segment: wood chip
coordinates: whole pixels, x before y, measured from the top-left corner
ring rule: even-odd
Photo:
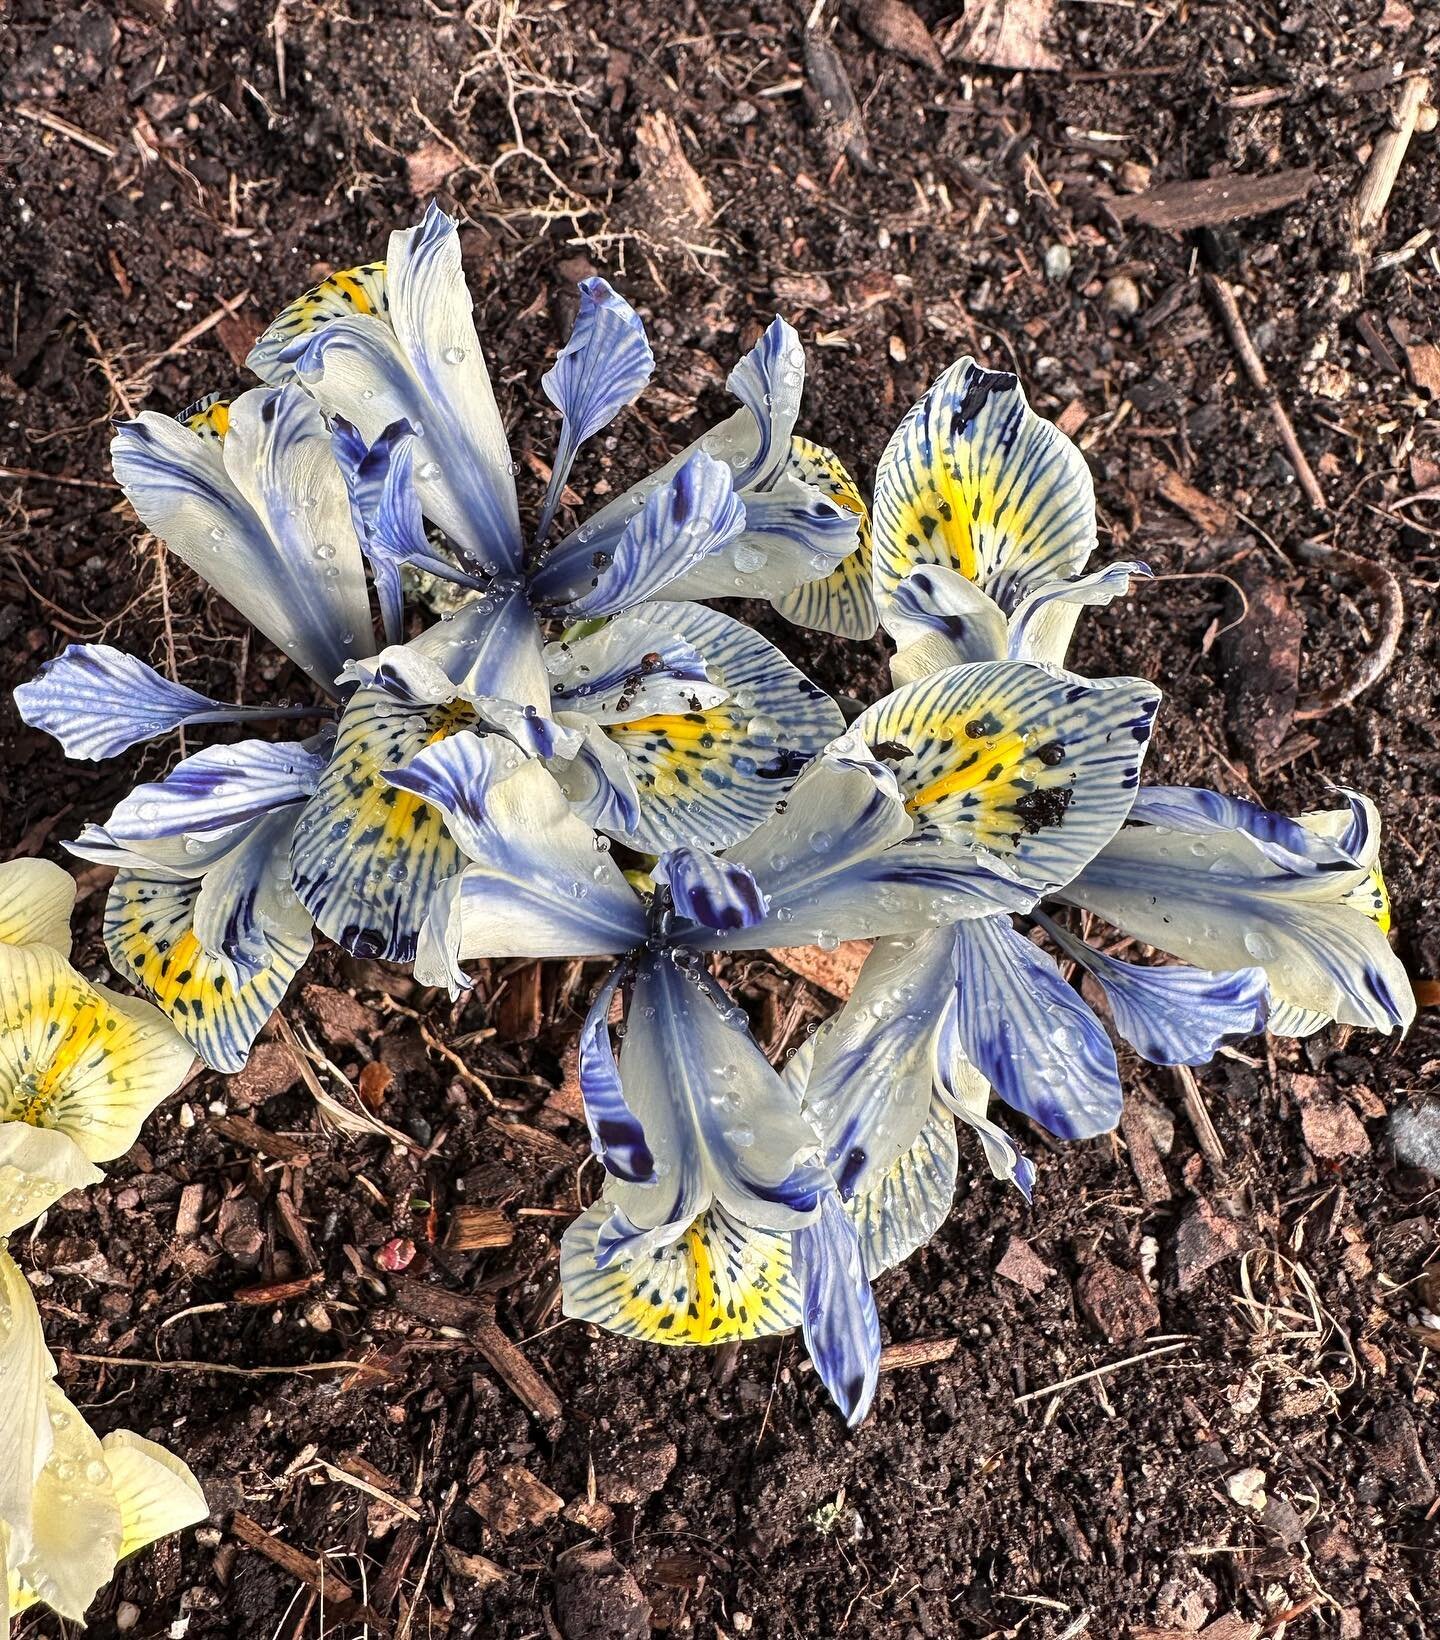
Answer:
[[[1188,482],[1181,474],[1162,464],[1158,466],[1157,488],[1160,495],[1170,504],[1186,515],[1208,537],[1227,536],[1235,531],[1236,516],[1232,507],[1209,496]]]
[[[1125,1097],[1121,1119],[1121,1128],[1132,1168],[1144,1199],[1149,1203],[1156,1204],[1170,1200],[1173,1193],[1165,1168],[1157,1123],[1165,1117],[1164,1113],[1150,1106],[1140,1095],[1131,1093]]]
[[[496,1021],[501,1037],[508,1041],[531,1041],[539,1035],[542,1023],[541,968],[539,963],[531,963],[508,975],[498,1001]]]
[[[1433,398],[1440,398],[1440,347],[1428,342],[1415,342],[1405,346],[1406,361],[1411,380],[1417,388]]]
[[[819,947],[771,948],[768,954],[793,972],[840,1000],[849,1000],[861,968],[873,942],[866,940],[843,941],[830,951]]]
[[[944,58],[924,22],[904,0],[861,0],[856,9],[856,19],[862,32],[884,50],[937,74],[945,73]]]
[[[1039,1257],[1027,1241],[1020,1237],[1011,1235],[1006,1250],[996,1267],[996,1274],[1014,1283],[1032,1294],[1038,1294],[1056,1272]]]
[[[1274,211],[1300,202],[1308,196],[1319,178],[1313,168],[1305,167],[1259,175],[1229,175],[1163,184],[1136,195],[1115,198],[1109,207],[1120,220],[1176,233],[1206,226],[1214,226]]]
[[[972,0],[965,5],[963,18],[948,32],[944,47],[945,56],[1007,70],[1059,71],[1065,65],[1044,40],[1051,28],[1053,0]]]
[[[506,1570],[484,1555],[464,1551],[452,1545],[447,1544],[444,1551],[447,1566],[453,1575],[484,1587],[496,1585],[507,1581],[509,1575]]]
[[[641,118],[635,128],[635,152],[640,175],[626,204],[645,224],[646,231],[655,237],[680,241],[711,222],[715,210],[707,189],[684,152],[678,127],[669,112],[661,110]]]
[[[452,145],[430,138],[405,157],[407,179],[412,193],[417,199],[426,200],[456,171],[464,164],[463,158]]]
[[[317,1272],[301,1278],[257,1285],[235,1290],[231,1295],[232,1302],[246,1306],[265,1306],[304,1296],[324,1282],[324,1272]]]
[[[808,29],[804,36],[805,102],[811,120],[832,157],[846,156],[862,173],[875,170],[866,134],[861,110],[840,54],[827,35],[817,29]]]
[[[1312,1076],[1297,1074],[1289,1078],[1290,1090],[1300,1108],[1301,1124],[1306,1146],[1314,1157],[1323,1161],[1335,1161],[1368,1154],[1371,1148],[1369,1137],[1359,1117],[1343,1099],[1333,1094],[1321,1080]]]
[[[272,1132],[248,1118],[233,1113],[222,1117],[212,1118],[209,1124],[213,1130],[240,1146],[298,1167],[307,1166],[310,1160],[310,1152],[295,1140]]]
[[[490,1248],[502,1248],[511,1244],[515,1236],[515,1229],[503,1209],[476,1205],[464,1205],[456,1208],[450,1217],[444,1241],[445,1250],[452,1252],[467,1252]]]
[[[236,1512],[231,1519],[230,1532],[238,1539],[265,1556],[293,1577],[323,1595],[326,1599],[349,1605],[356,1604],[356,1592],[347,1582],[329,1570],[325,1562],[317,1560],[275,1537],[246,1514]]]
[[[479,1482],[467,1493],[465,1501],[491,1528],[502,1536],[507,1536],[526,1526],[538,1526],[564,1508],[564,1500],[520,1464],[503,1466],[495,1475]]]

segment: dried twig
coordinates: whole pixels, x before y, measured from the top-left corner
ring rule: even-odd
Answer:
[[[1299,547],[1300,556],[1327,569],[1346,570],[1365,583],[1380,605],[1380,634],[1376,643],[1353,669],[1348,677],[1298,702],[1292,717],[1298,720],[1315,720],[1351,702],[1381,679],[1395,658],[1404,622],[1404,600],[1397,578],[1382,564],[1318,542],[1305,542]]]
[[[1269,380],[1264,364],[1254,346],[1239,310],[1234,294],[1226,282],[1207,272],[1204,276],[1204,286],[1218,311],[1231,342],[1251,384],[1263,397],[1301,488],[1313,507],[1322,512],[1328,510],[1325,496],[1302,448],[1288,414]]]
[[[1226,1160],[1226,1152],[1212,1121],[1203,1094],[1193,1073],[1187,1066],[1173,1066],[1171,1070],[1172,1078],[1180,1090],[1185,1110],[1201,1151],[1214,1166],[1222,1167]]]
[[[16,105],[16,111],[21,117],[30,120],[78,145],[106,158],[114,159],[119,151],[114,146],[80,127],[52,113],[21,103]]]
[[[1066,1378],[1040,1389],[1015,1397],[1012,1404],[1019,1406],[1089,1381],[1106,1376],[1129,1366],[1175,1353],[1186,1347],[1192,1341],[1189,1337],[1160,1346],[1153,1350],[1129,1356],[1117,1361]]]
[[[1368,251],[1371,238],[1383,217],[1414,131],[1419,114],[1428,97],[1430,82],[1428,74],[1419,73],[1404,81],[1398,106],[1394,112],[1392,127],[1377,140],[1355,198],[1352,246],[1362,256]]]

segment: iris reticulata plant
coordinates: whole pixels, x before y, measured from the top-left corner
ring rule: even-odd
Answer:
[[[902,420],[879,462],[872,514],[836,456],[795,434],[804,355],[778,318],[728,377],[740,408],[654,474],[552,540],[577,451],[641,391],[654,365],[638,315],[601,279],[585,281],[572,335],[541,385],[562,416],[558,448],[533,532],[523,533],[507,443],[471,319],[454,224],[436,211],[392,239],[387,260],[335,275],[280,315],[250,357],[265,386],[172,420],[148,413],[116,435],[116,471],[143,521],[277,643],[325,694],[305,739],[240,741],[194,754],[81,834],[75,851],[119,867],[106,916],[109,951],[213,1066],[235,1069],[321,931],[356,953],[412,962],[419,980],[462,992],[468,958],[603,958],[609,965],[579,1036],[580,1089],[604,1187],[563,1238],[566,1313],[642,1340],[700,1345],[800,1328],[822,1379],[850,1422],[863,1417],[875,1390],[881,1334],[870,1282],[933,1236],[950,1208],[958,1165],[955,1119],[976,1135],[992,1172],[1030,1194],[1035,1171],[996,1116],[995,1099],[1063,1140],[1103,1134],[1119,1120],[1122,1089],[1113,1038],[1078,988],[1087,975],[1119,1036],[1156,1064],[1202,1064],[1225,1042],[1263,1029],[1300,1036],[1335,1021],[1387,1031],[1409,1025],[1414,998],[1390,947],[1376,808],[1364,796],[1295,820],[1207,790],[1140,784],[1161,694],[1144,679],[1078,677],[1065,659],[1080,610],[1119,599],[1150,572],[1134,561],[1089,568],[1097,537],[1092,485],[1080,452],[1030,409],[1015,377],[960,359]],[[280,715],[205,699],[113,650],[70,648],[19,693],[22,711],[78,756],[108,756],[179,724]],[[715,953],[873,940],[851,998],[780,1070],[770,1064],[712,968]],[[858,640],[880,623],[894,642],[893,690],[847,725],[838,708],[756,633],[702,600],[763,596],[789,619]],[[408,638],[404,570],[460,588],[454,611]],[[1102,924],[1174,961],[1123,959],[1100,944]]]

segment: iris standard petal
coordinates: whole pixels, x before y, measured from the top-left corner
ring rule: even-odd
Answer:
[[[19,858],[0,864],[0,944],[46,944],[68,957],[71,946],[70,919],[77,895],[74,879],[55,863],[33,858]]]
[[[736,931],[755,927],[763,920],[768,903],[751,872],[742,865],[684,846],[664,853],[654,871],[654,879],[668,888],[676,915],[686,921],[717,932]]]
[[[614,1211],[603,1198],[569,1226],[561,1243],[561,1278],[564,1315],[646,1342],[697,1345],[756,1339],[801,1325],[801,1296],[791,1268],[791,1238],[788,1233],[757,1230],[739,1221],[716,1204],[689,1224],[673,1242],[646,1248],[633,1257],[602,1259],[597,1244]]]
[[[1245,799],[1233,798],[1205,788],[1174,786],[1146,786],[1137,793],[1130,818],[1145,824],[1198,835],[1241,834],[1278,867],[1301,874],[1372,866],[1378,853],[1380,832],[1378,815],[1369,799],[1350,793],[1350,806],[1345,810],[1296,820]]]
[[[1062,1139],[1083,1139],[1110,1131],[1119,1120],[1122,1096],[1114,1050],[1100,1022],[1043,951],[1015,929],[1008,918],[992,917],[956,924],[957,1002],[956,1031],[965,1056],[1004,1102]]]
[[[1028,1202],[1031,1198],[1035,1174],[1034,1166],[1020,1151],[1011,1136],[987,1114],[993,1089],[965,1056],[958,1032],[958,1005],[952,997],[933,1040],[936,1093],[948,1109],[977,1135],[994,1179],[1015,1184]]]
[[[1025,663],[1003,661],[953,668],[901,688],[863,713],[852,728],[893,767],[908,811],[916,823],[912,846],[918,857],[944,859],[956,853],[993,859],[1020,882],[1044,893],[1067,881],[1116,834],[1130,810],[1160,695],[1155,686],[1138,679],[1083,680]]]
[[[829,573],[773,600],[773,607],[786,619],[799,626],[819,630],[859,642],[875,635],[878,617],[873,587],[871,524],[868,508],[847,469],[833,451],[795,435],[791,443],[791,468],[801,482],[817,490],[858,519],[857,546]]]
[[[375,261],[331,274],[289,304],[267,328],[249,353],[245,365],[261,380],[274,387],[295,379],[293,359],[297,338],[305,338],[334,321],[359,316],[387,320],[386,264],[382,261]]]
[[[920,564],[943,564],[976,583],[1008,614],[1034,584],[1080,573],[1096,543],[1093,485],[1082,455],[1066,436],[1031,411],[1015,375],[985,370],[967,357],[950,366],[903,419],[882,456],[876,478],[874,510],[876,589],[882,623],[888,622],[891,603],[899,584]]]
[[[818,1218],[792,1235],[793,1268],[803,1296],[803,1332],[807,1350],[823,1383],[851,1427],[860,1424],[869,1409],[877,1386],[881,1344],[879,1322],[869,1281],[866,1275],[857,1233],[836,1192],[825,1193]]]
[[[257,389],[240,396],[229,408],[229,430],[222,445],[205,440],[170,418],[149,411],[118,428],[111,447],[115,475],[141,519],[178,556],[328,691],[347,659],[374,651],[363,568],[342,478],[330,454],[328,431],[315,405],[296,389]]]
[[[1224,1041],[1258,1033],[1266,1028],[1267,982],[1263,969],[1253,966],[1217,973],[1187,965],[1146,966],[1125,961],[1094,950],[1042,914],[1037,919],[1061,950],[1093,976],[1105,994],[1117,1032],[1151,1063],[1196,1065],[1208,1063]]]
[[[1008,628],[1004,611],[974,582],[947,565],[925,565],[909,573],[895,589],[885,623],[899,650],[891,667],[897,683],[914,681],[946,666],[1007,658]]]
[[[663,483],[652,490],[609,550],[594,552],[592,587],[558,606],[556,612],[572,620],[617,614],[653,598],[703,561],[721,553],[745,528],[746,511],[733,486],[731,468],[698,449]]]
[[[148,1114],[179,1085],[191,1065],[194,1054],[155,1007],[89,983],[49,946],[0,947],[0,1121],[24,1121],[68,1133],[91,1162],[111,1160],[129,1148]]]
[[[18,1120],[0,1121],[0,1239],[35,1219],[68,1192],[95,1184],[103,1177],[68,1134]]]
[[[1277,865],[1245,831],[1187,832],[1149,825],[1124,829],[1058,896],[1101,916],[1127,934],[1198,967],[1222,971],[1257,965],[1265,970],[1273,1002],[1383,1032],[1408,1028],[1417,1007],[1409,979],[1377,922],[1351,901],[1357,893],[1368,902],[1373,865],[1327,868]]]
[[[453,616],[443,617],[405,646],[406,651],[438,665],[458,694],[501,698],[545,713],[549,709],[550,681],[544,663],[544,648],[540,627],[523,588],[513,582],[495,582],[482,594],[465,603]],[[350,674],[364,678],[363,668]]]
[[[68,757],[96,761],[115,756],[134,745],[186,724],[227,715],[223,704],[162,676],[137,658],[104,644],[73,644],[42,666],[34,679],[15,688],[14,699],[24,722],[55,737]]]
[[[409,422],[402,419],[390,425],[370,444],[344,416],[331,417],[332,448],[346,484],[355,531],[375,583],[386,643],[398,644],[403,636],[402,565],[429,552],[413,471],[414,432]]]
[[[624,952],[644,942],[646,927],[644,906],[606,850],[597,849],[594,833],[571,812],[561,790],[545,767],[502,739],[461,733],[414,756],[405,768],[386,772],[386,780],[404,794],[432,809],[461,861],[468,857],[462,880],[460,956],[578,956]]]
[[[618,837],[633,836],[641,820],[640,795],[629,764],[622,750],[606,737],[600,725],[572,713],[560,714],[567,727],[579,733],[580,741],[574,752],[564,757],[550,759],[548,765],[576,816],[593,829]]]
[[[299,805],[277,810],[226,838],[229,845],[200,875],[187,879],[134,868],[118,871],[107,898],[104,927],[107,951],[117,970],[146,992],[208,1067],[232,1073],[244,1068],[252,1044],[310,954],[313,942],[310,916],[293,894],[290,879],[290,851]]]
[[[786,795],[803,766],[844,728],[843,716],[823,692],[750,627],[717,611],[695,605],[660,602],[637,609],[626,620],[650,629],[657,654],[667,635],[685,641],[703,658],[708,675],[724,694],[720,703],[693,707],[682,712],[648,711],[649,701],[637,697],[632,704],[640,715],[605,724],[605,733],[625,753],[641,797],[641,822],[625,840],[648,852],[658,853],[675,845],[721,848],[750,833]]]
[[[1117,562],[1073,579],[1049,581],[1034,586],[1020,599],[1012,615],[1009,628],[1008,653],[1011,658],[1062,666],[1081,606],[1102,607],[1129,593],[1133,579],[1152,579],[1148,566],[1138,561]]]
[[[450,544],[487,572],[518,573],[521,563],[521,536],[508,442],[475,330],[456,224],[432,203],[419,226],[391,234],[386,267],[387,321],[375,315],[338,317],[319,328],[300,333],[280,351],[328,415],[342,414],[371,443],[398,420],[408,420],[417,441],[414,470],[423,514],[443,531]]]
[[[628,964],[618,966],[598,991],[588,1011],[578,1043],[578,1074],[582,1100],[593,1152],[611,1176],[633,1184],[656,1183],[653,1152],[649,1149],[641,1122],[628,1105],[609,1033],[609,1014],[618,989],[630,975]]]
[[[580,305],[569,339],[540,383],[546,395],[563,415],[562,429],[536,539],[544,542],[578,447],[608,424],[642,391],[654,370],[654,359],[641,320],[632,307],[601,277],[580,280]]]
[[[275,809],[309,797],[327,765],[326,751],[302,743],[249,740],[206,749],[180,761],[161,781],[139,785],[117,805],[102,830],[117,843],[136,848],[157,840],[231,832],[235,827],[251,823]]]

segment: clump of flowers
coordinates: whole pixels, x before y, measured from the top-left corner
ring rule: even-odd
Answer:
[[[418,979],[462,992],[467,958],[606,958],[611,964],[580,1033],[580,1083],[604,1189],[564,1235],[562,1281],[567,1314],[648,1341],[702,1345],[800,1327],[822,1379],[851,1423],[874,1397],[881,1333],[870,1282],[934,1235],[954,1197],[957,1119],[976,1134],[992,1172],[1030,1194],[1035,1171],[995,1116],[991,1096],[1065,1140],[1112,1129],[1123,1098],[1115,1046],[1075,981],[1092,978],[1118,1035],[1157,1064],[1202,1064],[1227,1040],[1263,1030],[1302,1035],[1334,1020],[1386,1031],[1409,1025],[1414,997],[1390,947],[1376,808],[1361,795],[1298,821],[1204,789],[1140,785],[1161,692],[1142,678],[1080,678],[1065,662],[1080,609],[1112,602],[1150,571],[1134,561],[1089,568],[1097,539],[1092,485],[1080,452],[1029,408],[1016,378],[961,358],[904,417],[879,463],[872,514],[836,456],[795,434],[804,354],[779,318],[728,378],[741,408],[654,474],[551,543],[576,451],[639,393],[654,366],[638,315],[602,280],[585,281],[572,336],[541,385],[562,416],[557,452],[534,531],[523,532],[508,451],[470,315],[454,224],[435,210],[393,237],[387,260],[334,276],[281,314],[250,357],[265,386],[169,420],[149,412],[116,435],[116,471],[141,518],[290,655],[324,693],[309,739],[242,741],[190,756],[81,834],[75,852],[118,866],[105,926],[111,956],[214,1067],[234,1069],[308,954],[315,926],[354,953],[412,962]],[[72,647],[18,692],[23,714],[80,756],[107,756],[180,724],[285,715],[207,700],[113,650]],[[777,1072],[710,968],[712,953],[857,939],[874,942],[849,1002]],[[852,722],[757,633],[697,601],[736,594],[769,598],[787,618],[860,639],[879,622],[894,641],[893,690]],[[456,607],[407,640],[403,569],[458,586]],[[1175,961],[1121,961],[1080,911]]]
[[[189,1048],[154,1007],[89,983],[68,962],[74,881],[54,864],[26,859],[0,865],[0,1633],[9,1634],[9,1619],[39,1601],[77,1623],[120,1559],[207,1516],[204,1495],[189,1468],[154,1443],[126,1430],[99,1439],[58,1386],[32,1290],[6,1248],[6,1239],[68,1192],[99,1180],[95,1164],[129,1149],[145,1116],[176,1087],[194,1060]]]

